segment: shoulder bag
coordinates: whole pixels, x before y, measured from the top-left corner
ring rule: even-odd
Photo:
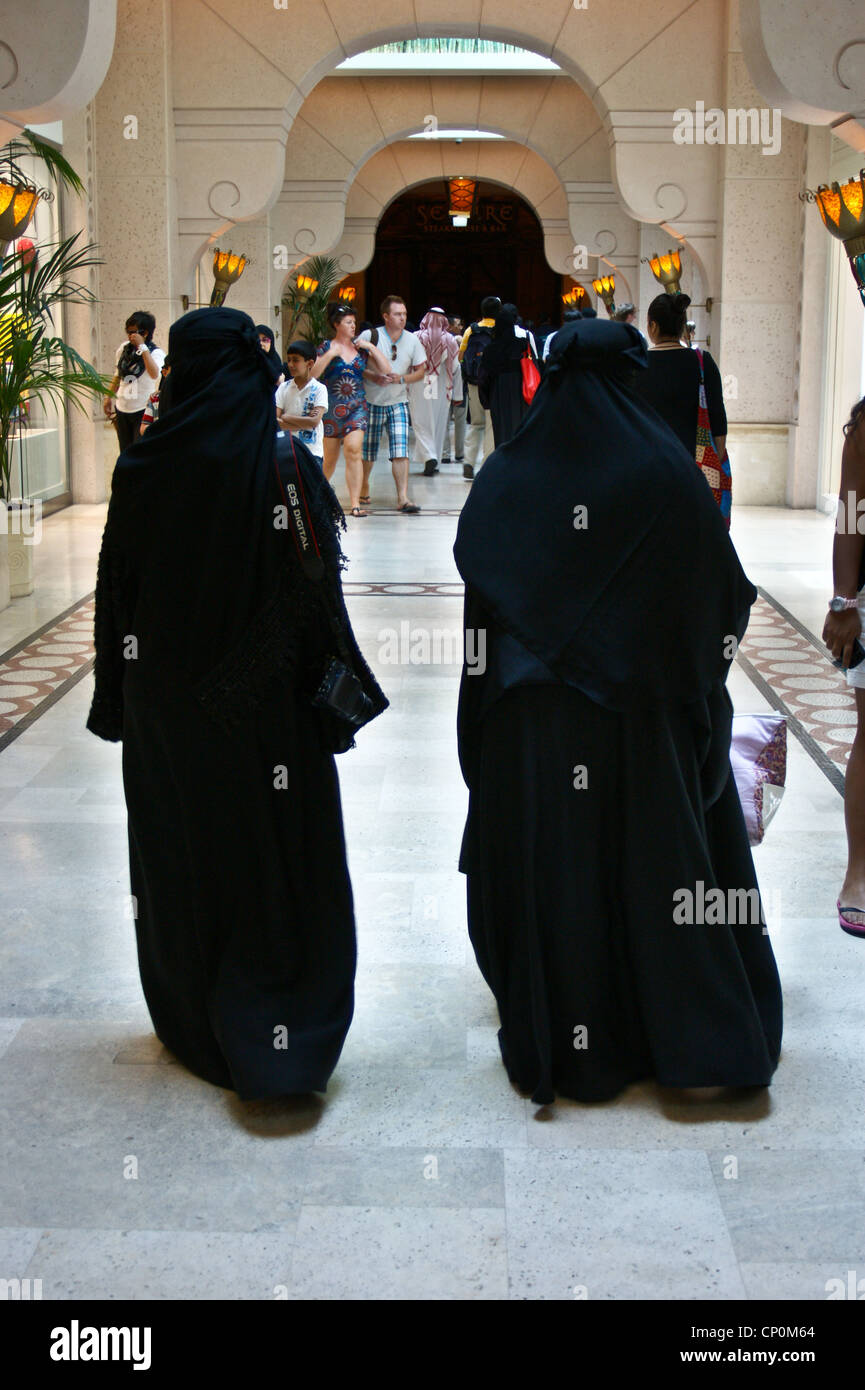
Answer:
[[[732,484],[730,464],[726,449],[723,459],[720,458],[712,435],[706,395],[703,356],[700,349],[695,349],[700,371],[696,452],[696,461],[712,492],[726,526],[729,531],[731,518]]]

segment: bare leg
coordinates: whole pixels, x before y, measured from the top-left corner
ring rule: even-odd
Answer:
[[[338,461],[341,443],[339,438],[325,436],[323,443],[323,474],[328,481],[332,480]]]
[[[361,454],[362,450],[363,430],[354,430],[344,438],[344,445],[346,484],[349,495],[351,509],[359,508],[359,499],[362,494],[363,466]]]
[[[361,495],[365,497],[370,497],[370,479],[372,470],[374,466],[374,461],[367,462],[364,458],[362,462],[362,486]]]
[[[393,476],[397,494],[397,506],[401,507],[409,501],[407,491],[409,468],[409,461],[407,457],[391,459]]]
[[[846,876],[840,894],[842,908],[863,909],[844,913],[854,923],[865,923],[865,689],[856,688],[854,692],[856,701],[858,719],[856,733],[849,757],[845,781],[844,805],[848,845],[848,863]]]

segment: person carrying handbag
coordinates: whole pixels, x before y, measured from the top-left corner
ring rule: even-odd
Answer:
[[[727,423],[720,372],[709,352],[691,349],[682,342],[686,329],[686,313],[691,301],[687,295],[660,294],[650,304],[647,317],[647,330],[651,345],[648,356],[648,370],[635,377],[633,388],[657,413],[675,433],[703,472],[729,530],[731,505],[731,473],[726,447]]]
[[[533,372],[539,377],[533,337],[517,325],[518,311],[514,304],[505,304],[498,310],[492,340],[485,350],[479,366],[478,393],[482,407],[490,411],[496,448],[512,439],[521,424],[537,386],[537,381],[532,385]],[[528,385],[524,382],[526,374],[530,379]]]

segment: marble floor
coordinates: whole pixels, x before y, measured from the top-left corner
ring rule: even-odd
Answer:
[[[772,1089],[747,1100],[689,1103],[650,1084],[633,1087],[614,1103],[536,1108],[510,1088],[497,1055],[495,1009],[467,942],[462,879],[455,869],[467,797],[457,767],[454,725],[459,670],[449,636],[460,632],[461,592],[450,549],[467,484],[456,467],[411,482],[421,515],[398,517],[386,464],[373,474],[373,516],[349,522],[346,588],[355,631],[393,705],[339,762],[359,939],[356,1018],[328,1094],[288,1111],[246,1105],[184,1072],[154,1041],[139,988],[128,889],[120,752],[83,729],[91,690],[86,630],[104,507],[76,506],[47,519],[36,558],[37,592],[0,613],[0,1117],[3,1155],[0,1212],[0,1277],[41,1279],[45,1299],[678,1299],[826,1299],[826,1281],[865,1269],[862,989],[865,946],[839,931],[833,908],[845,860],[840,778],[850,714],[843,682],[820,654],[819,634],[830,584],[831,520],[816,513],[747,508],[734,514],[733,537],[768,606],[761,639],[730,677],[736,708],[755,712],[784,700],[783,679],[804,659],[830,739],[793,684],[804,738],[791,736],[787,793],[756,859],[785,992],[785,1049]],[[420,665],[393,657],[420,632],[432,637],[432,660]]]

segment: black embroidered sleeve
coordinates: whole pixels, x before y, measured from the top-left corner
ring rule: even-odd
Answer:
[[[99,557],[95,598],[94,639],[96,653],[94,667],[95,690],[86,726],[92,733],[108,741],[122,741],[123,717],[123,700],[122,689],[124,670],[123,644],[127,607],[122,559],[112,541],[106,526]]]

